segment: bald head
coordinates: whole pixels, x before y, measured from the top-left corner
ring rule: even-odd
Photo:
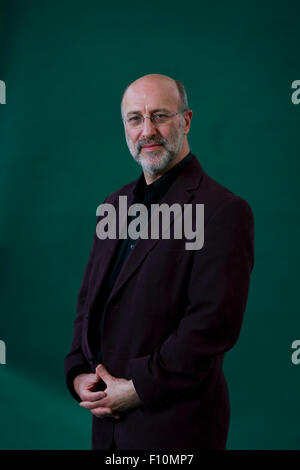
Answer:
[[[124,118],[124,106],[139,94],[143,96],[142,99],[148,96],[159,93],[159,95],[163,95],[168,98],[168,102],[175,106],[177,111],[182,112],[188,109],[187,95],[184,87],[182,83],[165,75],[157,74],[149,74],[139,78],[127,86],[123,94],[121,105],[121,110],[122,118]]]

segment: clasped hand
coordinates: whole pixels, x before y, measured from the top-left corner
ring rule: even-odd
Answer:
[[[80,406],[89,409],[94,416],[99,418],[110,417],[118,419],[121,417],[120,413],[135,407],[142,403],[141,402],[134,387],[132,380],[128,380],[114,377],[108,372],[102,364],[99,364],[96,369],[95,374],[79,374],[74,380],[74,389],[81,399]],[[106,387],[104,391],[93,391],[96,385],[101,380],[105,381]]]

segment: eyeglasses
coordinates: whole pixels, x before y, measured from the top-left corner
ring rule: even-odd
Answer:
[[[171,118],[175,116],[184,113],[182,112],[178,112],[173,114],[161,113],[157,113],[150,114],[150,118],[149,116],[138,115],[134,115],[124,120],[124,122],[128,127],[132,128],[137,129],[142,127],[146,118],[150,119],[154,126],[159,126],[165,124],[171,120]]]

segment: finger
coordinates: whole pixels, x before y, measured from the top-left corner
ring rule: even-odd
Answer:
[[[115,378],[112,376],[111,375],[102,364],[99,364],[96,368],[96,374],[100,377],[101,377],[104,382],[106,383],[111,380]]]
[[[84,390],[81,394],[82,401],[88,401],[92,402],[97,401],[107,396],[107,393],[103,391],[93,392],[88,390]]]
[[[102,401],[93,402],[89,402],[85,401],[87,402],[81,402],[79,403],[81,407],[88,409],[94,414],[96,410],[110,410],[110,415],[118,419],[120,418],[120,414],[117,412],[112,410],[112,408],[106,407],[104,402],[103,404]]]
[[[111,403],[108,403],[108,400],[104,400],[104,398],[100,398],[102,399],[94,401],[87,400],[83,400],[80,402],[80,406],[81,406],[84,408],[90,408],[88,409],[96,408],[99,406],[102,408],[109,408],[111,407]]]
[[[89,410],[94,409],[99,407],[103,408],[107,408],[108,403],[103,402],[103,398],[102,400],[92,401],[82,401],[79,403],[81,407],[91,409]]]
[[[90,410],[93,415],[99,418],[110,417],[112,414],[112,410],[111,408],[100,407]]]
[[[99,418],[110,417],[117,419],[120,419],[120,415],[112,410],[111,408],[106,408],[101,407],[91,410],[91,413],[95,416]]]

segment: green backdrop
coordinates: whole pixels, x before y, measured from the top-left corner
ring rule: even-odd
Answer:
[[[226,356],[225,367],[231,398],[231,420],[228,449],[300,449],[300,443],[300,367],[291,362],[291,342],[300,338],[299,305],[299,139],[300,107],[291,102],[291,82],[300,78],[299,46],[300,34],[300,5],[298,1],[159,1],[101,2],[97,0],[0,0],[0,79],[6,82],[6,105],[0,105],[0,202],[1,297],[0,339],[6,342],[6,364],[0,365],[0,449],[90,449],[91,415],[76,404],[64,385],[63,360],[70,347],[77,295],[94,232],[96,208],[107,195],[138,176],[140,171],[127,150],[119,110],[121,94],[128,83],[146,73],[161,73],[184,81],[193,113],[190,147],[208,174],[248,201],[253,209],[256,223],[256,260],[243,327],[238,343]]]

